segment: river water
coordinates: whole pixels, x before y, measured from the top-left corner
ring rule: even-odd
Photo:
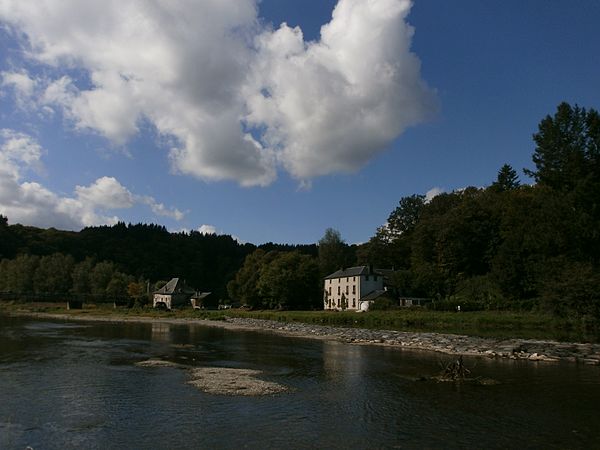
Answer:
[[[281,336],[263,332],[237,331],[193,325],[136,323],[70,322],[0,317],[0,449],[75,449],[287,448],[445,448],[600,448],[600,367],[571,364],[464,358],[474,376],[496,379],[498,384],[489,386],[467,383],[416,381],[420,376],[435,376],[450,358],[444,355]],[[188,384],[188,371],[176,367],[140,367],[134,363],[150,359],[162,359],[193,367],[225,367],[263,370],[263,378],[290,387],[289,392],[259,397],[210,395]]]

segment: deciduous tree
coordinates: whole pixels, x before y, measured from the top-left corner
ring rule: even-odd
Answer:
[[[327,228],[324,235],[318,243],[319,266],[322,275],[326,275],[349,265],[352,264],[351,257],[348,246],[343,240],[339,231],[332,228]]]

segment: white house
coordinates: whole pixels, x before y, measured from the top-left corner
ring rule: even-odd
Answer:
[[[339,270],[325,277],[324,282],[324,310],[340,310],[345,309],[359,311],[364,311],[368,310],[370,303],[376,298],[386,293],[384,282],[385,275],[392,271],[387,270],[375,269],[371,266],[358,266]]]

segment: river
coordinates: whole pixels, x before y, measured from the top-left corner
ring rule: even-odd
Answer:
[[[146,323],[65,322],[0,316],[0,449],[54,449],[77,448],[93,449],[280,448],[296,449],[309,448],[521,448],[600,448],[600,367],[571,364],[476,358],[464,358],[473,376],[495,379],[499,384],[484,386],[474,383],[418,381],[419,376],[435,376],[450,359],[447,355],[382,347],[350,345],[332,341],[286,337],[270,333],[239,331],[195,325]],[[286,386],[290,390],[274,395],[250,397],[207,394],[189,384],[187,366],[256,369],[263,372],[262,378]],[[141,367],[135,364],[152,358],[179,363],[180,367]]]

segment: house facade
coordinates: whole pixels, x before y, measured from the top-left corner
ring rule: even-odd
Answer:
[[[197,292],[186,285],[185,281],[179,278],[172,278],[168,283],[158,290],[153,293],[153,307],[155,308],[160,307],[168,309],[172,309],[174,307],[187,304],[192,296]]]
[[[324,310],[345,310],[366,311],[373,300],[386,292],[385,285],[385,276],[391,271],[375,269],[371,266],[358,266],[339,270],[325,277],[324,282]]]

